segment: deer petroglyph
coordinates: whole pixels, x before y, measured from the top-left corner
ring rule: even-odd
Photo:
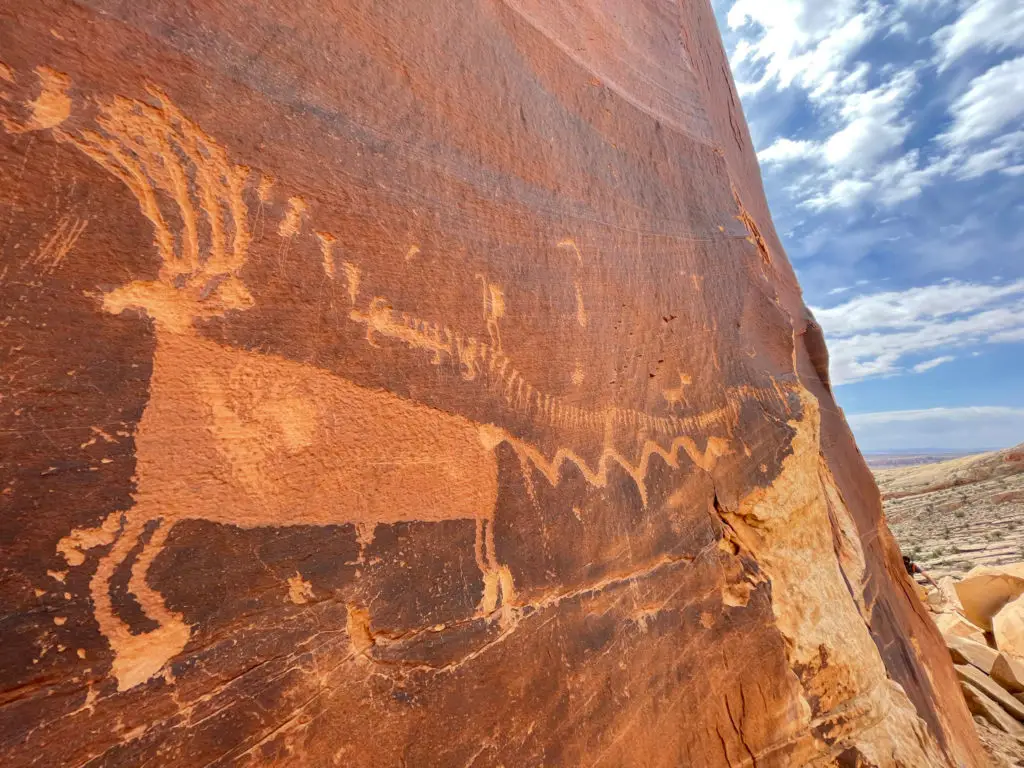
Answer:
[[[556,426],[610,432],[615,425],[662,437],[667,446],[648,438],[634,460],[608,442],[593,468],[573,448],[561,448],[551,457],[503,429],[359,385],[309,364],[226,346],[201,336],[195,321],[251,308],[255,301],[240,276],[250,251],[249,168],[232,163],[225,150],[158,90],[150,89],[151,103],[118,97],[99,107],[95,130],[52,129],[56,139],[76,148],[128,188],[152,227],[160,268],[156,280],[137,280],[102,295],[102,308],[115,315],[132,309],[151,319],[156,340],[148,403],[135,433],[137,483],[131,508],[112,512],[98,526],[75,529],[59,541],[57,549],[72,567],[84,564],[87,551],[107,545],[89,585],[95,618],[113,653],[112,672],[121,691],[146,682],[185,648],[193,629],[147,581],[147,574],[178,521],[200,520],[246,528],[353,525],[362,551],[377,526],[406,522],[466,521],[474,523],[474,557],[482,575],[481,616],[514,604],[513,575],[498,559],[493,533],[498,489],[497,447],[504,442],[516,452],[524,469],[533,467],[555,486],[566,463],[576,465],[590,486],[605,487],[613,464],[627,471],[647,504],[646,477],[652,457],[678,468],[680,450],[706,471],[730,449],[724,437],[709,437],[703,452],[686,433],[728,427],[735,418],[735,404],[686,418],[655,415],[614,407],[584,409],[533,388],[502,350],[499,321],[508,312],[504,291],[481,275],[487,342],[393,310],[390,302],[379,295],[358,309],[361,268],[346,261],[341,264],[352,305],[350,320],[364,325],[370,345],[385,337],[431,354],[433,364],[456,360],[464,380],[480,379],[526,413]],[[141,552],[130,566],[129,590],[158,629],[135,634],[119,614],[111,598],[111,580],[141,542]],[[298,237],[306,210],[300,198],[292,197],[278,234]],[[326,276],[334,280],[334,235],[315,229]],[[260,216],[272,183],[260,175]]]
[[[200,337],[193,321],[251,307],[253,300],[238,275],[246,260],[250,238],[243,192],[250,171],[231,163],[223,149],[184,116],[160,92],[152,91],[156,105],[120,98],[103,107],[97,123],[101,131],[55,132],[125,184],[152,225],[162,268],[156,281],[136,281],[105,294],[102,307],[112,314],[135,308],[153,320],[156,339],[149,401],[135,436],[137,487],[132,508],[112,513],[99,527],[73,531],[57,545],[71,566],[83,563],[85,550],[108,544],[90,584],[96,619],[114,654],[113,671],[121,691],[147,681],[186,646],[192,630],[146,581],[146,574],[177,521],[197,519],[249,528],[354,523],[364,544],[376,525],[408,521],[468,520],[476,522],[475,556],[485,584],[480,609],[485,615],[513,597],[512,575],[497,562],[492,525],[497,492],[497,466],[493,451],[482,441],[478,425],[467,419],[360,386],[306,364],[226,347]],[[131,569],[130,588],[145,613],[159,625],[157,630],[135,635],[116,613],[110,595],[112,575],[154,523],[156,527]],[[172,232],[170,221],[180,222],[181,233]]]

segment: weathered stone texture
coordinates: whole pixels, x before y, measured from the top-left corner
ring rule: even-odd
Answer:
[[[707,0],[327,3],[15,0],[0,7],[1,566],[0,764],[25,765],[595,766],[980,765],[981,751],[944,645],[913,591],[882,517],[878,492],[829,390],[826,350],[772,226],[745,123]]]

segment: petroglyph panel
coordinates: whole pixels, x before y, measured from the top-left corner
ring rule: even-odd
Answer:
[[[753,155],[707,4],[600,2],[584,11],[555,2],[250,5],[53,1],[0,10],[0,320],[0,559],[5,638],[0,677],[0,761],[5,765],[667,765],[802,764],[855,754],[885,765],[979,764],[949,664],[901,580],[897,554],[829,389],[821,349],[807,351],[805,309],[763,201]]]

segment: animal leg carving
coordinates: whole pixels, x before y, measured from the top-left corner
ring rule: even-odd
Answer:
[[[148,585],[147,576],[153,562],[163,549],[173,524],[168,525],[161,520],[132,567],[129,589],[146,615],[159,625],[157,629],[139,636],[146,638],[147,662],[138,668],[141,673],[146,672],[145,680],[157,673],[168,661],[182,651],[190,638],[191,628],[183,619],[181,615],[168,609],[161,594]]]
[[[164,606],[163,599],[145,583],[145,574],[156,555],[161,549],[169,528],[157,529],[133,566],[129,586],[136,595],[144,612],[161,626],[148,633],[133,634],[130,628],[115,612],[110,594],[111,580],[117,568],[125,561],[143,533],[145,524],[151,519],[137,513],[137,508],[126,515],[127,521],[109,553],[102,557],[90,584],[95,616],[101,632],[107,639],[114,655],[111,672],[117,680],[119,691],[127,690],[148,680],[160,670],[168,660],[182,650],[190,635],[190,629],[177,614],[172,613]]]
[[[480,613],[487,615],[496,610],[499,605],[508,606],[514,598],[514,592],[512,576],[509,568],[500,564],[496,556],[493,529],[493,519],[477,519],[475,549],[477,563],[483,575],[484,590],[479,609]]]

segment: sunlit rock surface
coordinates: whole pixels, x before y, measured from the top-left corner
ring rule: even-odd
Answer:
[[[2,349],[0,760],[4,765],[575,766],[980,765],[981,752],[948,655],[904,572],[874,485],[829,390],[826,351],[772,226],[747,130],[708,2],[554,2],[220,3],[17,0],[0,8],[0,286]]]

